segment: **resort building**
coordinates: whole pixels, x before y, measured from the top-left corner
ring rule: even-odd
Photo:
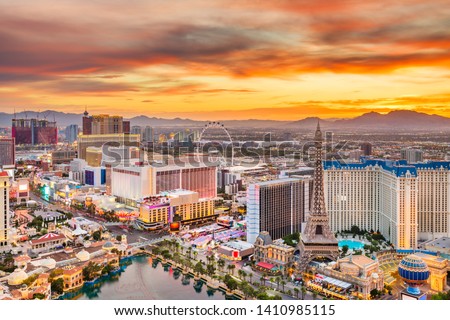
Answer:
[[[28,286],[23,286],[17,289],[13,289],[11,292],[12,298],[16,300],[30,300],[34,299],[49,300],[51,296],[51,284],[49,281],[49,273],[41,273],[35,281]]]
[[[446,290],[447,282],[447,274],[449,265],[448,264],[448,260],[442,257],[428,254],[422,252],[418,252],[414,254],[421,258],[425,262],[428,267],[430,272],[430,276],[428,279],[428,283],[432,290],[439,292]]]
[[[253,244],[261,231],[267,231],[273,239],[279,239],[296,232],[301,232],[302,224],[309,212],[310,202],[310,193],[312,190],[312,180],[309,176],[304,178],[288,178],[257,183],[249,185],[247,192],[247,241]]]
[[[83,280],[83,273],[82,275],[83,267],[81,266],[70,266],[62,269],[63,270],[64,291],[69,291],[77,288],[83,285],[84,281]]]
[[[284,244],[282,241],[278,240],[273,241],[270,235],[267,231],[263,231],[258,236],[254,245],[254,254],[253,258],[255,262],[255,267],[262,271],[271,273],[278,272],[285,274],[289,272],[289,274],[294,262],[294,254],[295,248]]]
[[[139,205],[140,210],[138,224],[145,229],[156,229],[161,228],[175,221],[179,221],[183,224],[189,224],[211,220],[212,221],[216,219],[217,215],[214,210],[214,199],[210,198],[200,198],[197,192],[186,190],[173,190],[175,191],[163,192],[157,195],[144,198]],[[174,220],[175,214],[180,218]]]
[[[112,133],[108,134],[91,134],[87,135],[83,134],[78,136],[78,158],[87,160],[87,148],[92,147],[101,148],[104,154],[108,155],[109,148],[115,148],[125,146],[139,147],[140,143],[140,135],[133,134],[119,133]]]
[[[343,287],[339,285],[339,281],[353,285],[352,286],[352,291],[355,296],[365,299],[370,298],[370,291],[374,289],[383,290],[384,286],[384,282],[383,273],[379,266],[379,262],[363,255],[350,255],[350,256],[340,259],[335,264],[316,270],[329,278],[322,282],[322,287],[326,286],[328,290],[332,288],[331,292],[344,289],[350,289],[350,287]]]
[[[9,175],[4,171],[0,173],[0,252],[8,249],[9,243],[9,231],[10,227],[9,216],[9,192],[10,184]]]
[[[41,236],[40,238],[31,240],[30,243],[32,252],[36,253],[36,254],[50,251],[51,250],[61,247],[62,249],[62,244],[65,242],[66,238],[63,234],[48,233],[48,234]]]
[[[330,224],[333,231],[350,230],[353,224],[364,230],[379,230],[388,241],[398,248],[417,248],[418,240],[428,240],[450,235],[450,208],[449,204],[450,180],[450,162],[433,162],[413,164],[409,164],[405,161],[374,160],[362,158],[362,163],[347,164],[336,161],[324,161],[325,198],[330,220]]]
[[[216,181],[216,167],[209,167],[205,166],[195,167],[191,167],[187,165],[185,167],[169,166],[161,166],[163,167],[144,165],[146,166],[125,166],[122,165],[109,168],[110,172],[110,179],[107,172],[107,189],[110,182],[110,190],[111,194],[117,197],[117,200],[131,206],[137,206],[137,200],[149,195],[153,195],[172,190],[182,189],[197,192],[200,198],[213,198],[217,196]]]

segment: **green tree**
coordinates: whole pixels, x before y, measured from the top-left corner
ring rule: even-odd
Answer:
[[[217,264],[220,270],[223,271],[223,269],[225,265],[225,260],[221,259],[220,258],[217,262]]]
[[[102,237],[102,234],[100,230],[97,230],[93,232],[92,236],[95,241],[99,241]]]
[[[40,293],[36,293],[33,295],[33,299],[36,299],[41,300],[45,299],[46,296],[44,294]]]
[[[281,279],[278,275],[275,279],[275,281],[277,285],[277,290],[279,290],[279,286],[281,281]]]
[[[294,288],[294,290],[297,300],[299,298],[299,294],[300,290],[298,288]]]
[[[204,274],[205,272],[204,268],[203,267],[203,263],[202,265],[201,261],[199,261],[195,264],[194,268],[194,272],[198,274]]]
[[[237,289],[238,285],[237,281],[234,279],[228,274],[224,276],[224,283],[230,291]]]
[[[33,274],[23,281],[23,284],[27,285],[28,286],[29,286],[35,282],[38,277],[38,274]]]
[[[286,281],[282,280],[281,279],[280,283],[282,286],[282,290],[284,293],[285,284],[286,286]]]
[[[302,300],[304,300],[307,290],[305,286],[302,286],[301,288]]]
[[[358,226],[354,225],[351,227],[351,233],[356,234],[360,234],[361,232],[360,228]]]
[[[230,269],[228,270],[232,272],[230,273],[234,275],[234,271],[236,267],[234,264],[231,264],[226,268]]]
[[[450,300],[450,290],[446,292],[440,292],[431,296],[431,300]]]
[[[101,272],[102,268],[103,267],[99,265],[91,261],[92,262],[89,262],[87,266],[84,267],[82,271],[84,281],[91,281]]]
[[[108,264],[104,266],[101,272],[102,274],[103,275],[111,273],[114,269],[114,268],[109,262]]]
[[[342,245],[342,251],[344,255],[348,252],[349,248],[349,246],[348,245],[344,245],[343,247]]]
[[[51,282],[51,291],[58,294],[62,294],[64,291],[64,280],[61,278],[59,278]]]
[[[216,267],[215,269],[214,265],[210,264],[208,264],[206,268],[206,273],[210,276],[214,275],[215,273]]]
[[[371,299],[375,299],[381,295],[381,292],[376,289],[374,289],[370,291],[370,293]]]

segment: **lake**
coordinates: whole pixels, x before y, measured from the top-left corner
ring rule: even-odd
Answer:
[[[164,266],[158,261],[148,256],[141,255],[128,259],[121,265],[121,269],[118,273],[100,278],[93,284],[85,284],[79,291],[65,294],[59,299],[77,299],[84,300],[88,299],[109,300],[216,300],[233,299],[225,295],[223,291],[208,288],[206,284],[201,281],[195,281],[192,276],[184,275],[179,270],[174,270],[169,266]]]

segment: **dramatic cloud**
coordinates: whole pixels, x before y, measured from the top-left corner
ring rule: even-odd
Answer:
[[[285,98],[268,99],[269,96],[282,96],[293,101],[303,101],[304,114],[316,112],[332,116],[341,114],[358,113],[352,106],[361,102],[400,96],[415,93],[425,96],[439,94],[447,84],[450,64],[450,4],[446,1],[431,1],[406,0],[394,2],[385,0],[301,1],[284,0],[270,1],[203,1],[199,0],[171,1],[155,0],[78,2],[74,1],[33,1],[19,0],[0,3],[0,93],[8,91],[8,106],[15,105],[13,89],[17,92],[17,106],[25,101],[33,101],[32,105],[56,103],[67,105],[74,102],[129,111],[122,103],[127,100],[130,105],[153,101],[152,96],[159,96],[154,112],[185,110],[186,105],[198,104],[192,112],[245,109],[257,113],[260,107],[267,111],[286,102]],[[436,102],[398,99],[395,105],[406,108],[425,107]],[[315,107],[309,100],[332,101],[346,101],[330,111]],[[446,102],[442,101],[439,109],[441,113]],[[5,102],[0,102],[0,108],[6,108]]]

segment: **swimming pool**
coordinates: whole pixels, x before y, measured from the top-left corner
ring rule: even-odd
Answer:
[[[356,240],[346,239],[344,240],[340,240],[338,243],[339,247],[344,247],[342,246],[347,245],[349,249],[359,250],[363,248],[364,247],[364,243],[361,243],[363,242]]]

